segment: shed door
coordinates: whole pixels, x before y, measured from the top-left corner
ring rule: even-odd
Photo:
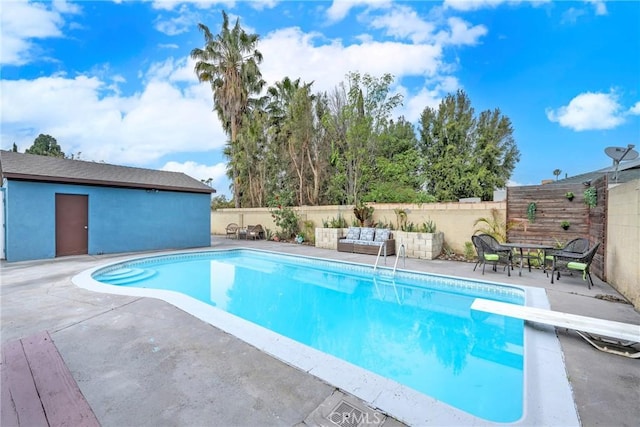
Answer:
[[[56,256],[88,254],[88,196],[82,195],[56,194]]]

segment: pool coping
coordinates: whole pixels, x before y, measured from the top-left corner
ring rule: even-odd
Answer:
[[[522,417],[513,423],[498,423],[479,418],[440,401],[331,355],[327,354],[219,309],[175,291],[157,290],[104,284],[93,279],[92,274],[109,266],[144,259],[195,253],[187,250],[147,256],[134,256],[127,259],[111,262],[83,271],[72,278],[72,282],[78,287],[96,292],[161,299],[271,355],[289,365],[302,370],[362,400],[368,405],[410,425],[548,425],[579,426],[580,422],[574,402],[573,395],[565,370],[564,357],[554,327],[529,323],[525,324],[524,404]],[[450,279],[457,279],[524,290],[526,306],[549,309],[549,302],[544,289],[482,280],[473,280],[403,269],[404,272]],[[268,253],[282,256],[282,253],[256,249],[237,248],[233,249],[213,249],[194,251],[207,253],[216,252],[247,251]],[[363,267],[370,269],[371,265],[335,260],[330,260],[335,263]],[[328,261],[322,258],[302,256],[300,257]]]

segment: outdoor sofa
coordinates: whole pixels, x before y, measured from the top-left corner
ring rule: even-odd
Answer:
[[[366,227],[349,227],[346,236],[338,238],[337,245],[338,252],[346,252],[363,254],[378,255],[381,246],[383,246],[381,254],[385,256],[395,254],[395,240],[390,229]]]

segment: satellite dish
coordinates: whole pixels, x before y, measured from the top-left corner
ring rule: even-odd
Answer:
[[[613,163],[615,167],[614,173],[614,177],[616,184],[618,180],[618,166],[621,161],[626,161],[633,160],[638,158],[639,153],[633,149],[636,145],[630,144],[626,147],[608,147],[604,150],[606,155],[613,159]]]
[[[637,151],[633,150],[634,146],[630,144],[628,147],[607,147],[605,150],[605,154],[613,159],[615,163],[624,160],[633,160],[637,158],[639,154]]]

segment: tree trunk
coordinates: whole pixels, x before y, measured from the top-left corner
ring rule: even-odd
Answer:
[[[231,117],[231,149],[232,155],[231,162],[233,181],[233,195],[235,206],[235,208],[240,208],[240,200],[238,192],[238,172],[235,160],[237,148],[237,127],[235,117]]]

